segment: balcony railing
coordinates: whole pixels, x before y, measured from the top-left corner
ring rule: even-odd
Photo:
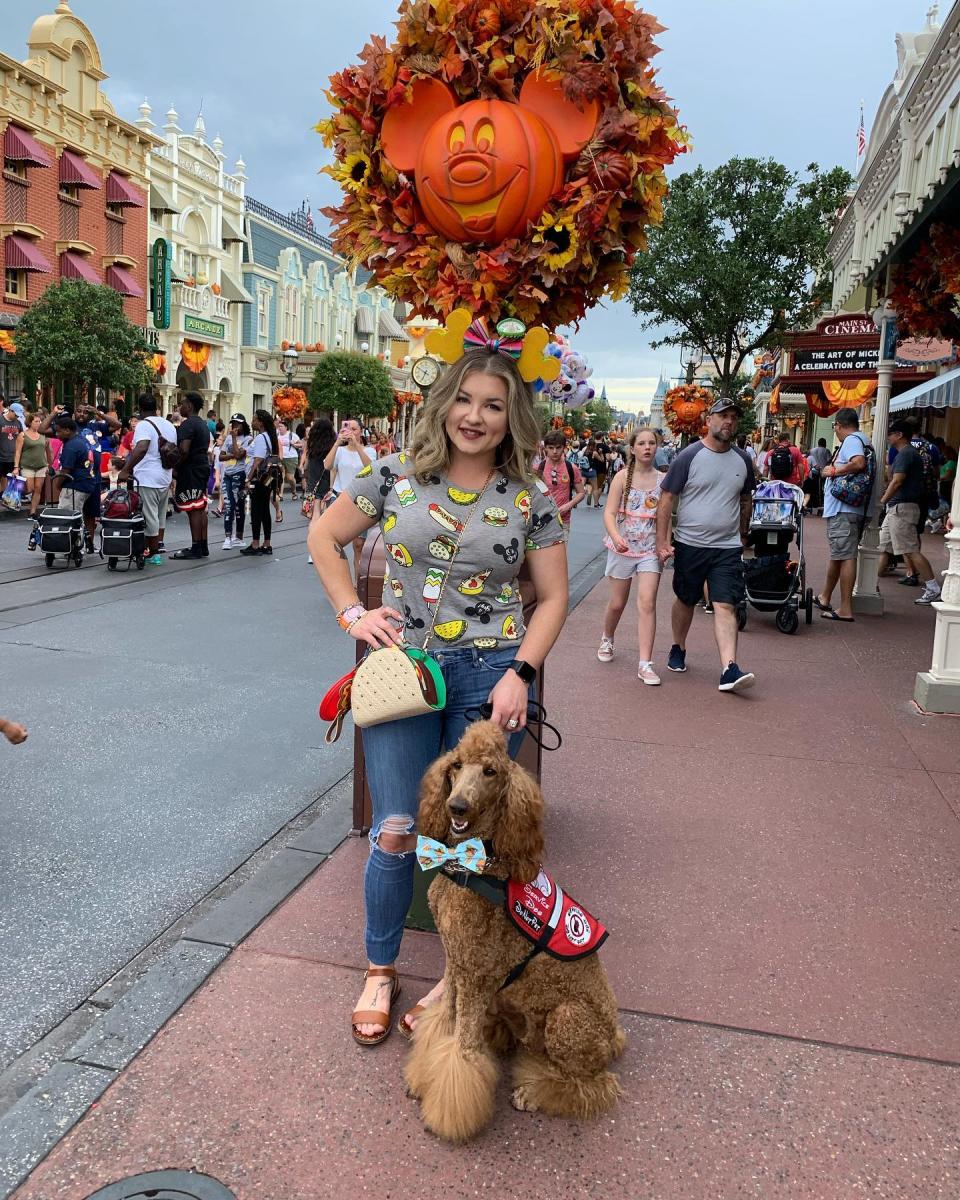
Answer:
[[[4,171],[3,174],[5,195],[4,200],[4,220],[9,223],[25,223],[27,219],[27,200],[29,185],[10,172]]]
[[[298,236],[319,246],[325,250],[332,251],[334,246],[329,239],[317,233],[307,224],[305,215],[302,219],[281,214],[262,203],[246,195],[244,202],[246,211],[250,212],[286,230],[293,232]]]
[[[61,197],[59,201],[59,236],[62,241],[73,241],[79,239],[80,216],[80,206],[78,202]]]
[[[107,211],[106,218],[106,253],[112,255],[122,255],[124,251],[123,241],[125,219]]]
[[[230,314],[229,305],[223,296],[216,296],[206,287],[191,287],[186,284],[174,283],[172,287],[172,303],[194,313],[206,316],[213,316],[219,318],[229,318]]]

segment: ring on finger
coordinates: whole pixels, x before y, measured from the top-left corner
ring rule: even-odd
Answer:
[[[512,717],[507,723],[507,727],[510,729],[515,729],[518,727],[519,723],[518,719]]]

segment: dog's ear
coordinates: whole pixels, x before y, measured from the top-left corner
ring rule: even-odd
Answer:
[[[505,798],[505,811],[498,823],[493,838],[494,856],[508,868],[511,877],[526,882],[534,880],[539,873],[543,849],[543,799],[539,788],[532,776],[520,766],[511,762],[509,778]]]
[[[448,769],[453,757],[451,753],[447,753],[434,761],[421,780],[417,827],[421,835],[443,842],[449,827],[449,815],[446,809],[446,803],[451,791],[451,786]]]

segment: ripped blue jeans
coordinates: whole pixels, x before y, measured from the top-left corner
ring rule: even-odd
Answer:
[[[457,744],[469,723],[465,713],[482,705],[516,656],[515,646],[488,651],[471,648],[433,651],[443,673],[447,690],[446,708],[440,712],[377,725],[362,729],[367,778],[373,807],[370,847],[364,882],[366,922],[365,939],[368,962],[391,966],[398,956],[406,916],[412,899],[415,852],[386,852],[376,842],[381,833],[405,834],[415,831],[419,785],[424,774],[436,757]],[[508,739],[511,758],[518,754],[526,731],[522,730]]]
[[[235,536],[242,539],[245,521],[245,492],[246,474],[242,469],[224,472],[221,478],[221,496],[224,519],[225,536],[229,537],[233,535],[234,521],[235,520]]]

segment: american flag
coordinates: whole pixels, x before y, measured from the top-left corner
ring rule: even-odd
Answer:
[[[857,133],[857,161],[865,154],[867,144],[864,123],[863,107],[861,104],[859,127]]]

